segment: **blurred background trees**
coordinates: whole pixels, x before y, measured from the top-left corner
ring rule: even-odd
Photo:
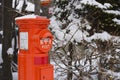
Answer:
[[[51,19],[51,23],[49,27],[55,37],[53,51],[51,51],[52,53],[52,58],[55,63],[56,67],[55,72],[58,72],[55,77],[59,80],[110,80],[114,80],[119,79],[120,76],[117,75],[119,74],[120,62],[119,64],[120,58],[119,60],[120,56],[119,54],[120,50],[120,43],[118,35],[120,35],[119,31],[120,29],[120,25],[116,21],[120,19],[120,10],[119,12],[120,6],[119,8],[120,3],[119,1],[115,1],[107,0],[109,1],[103,0],[105,1],[97,0],[57,0],[56,2],[55,0],[55,5],[53,15],[50,19]]]

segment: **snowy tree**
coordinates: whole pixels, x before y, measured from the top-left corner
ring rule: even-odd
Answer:
[[[63,79],[66,80],[96,80],[96,79],[100,80],[119,79],[120,76],[118,76],[120,67],[118,62],[119,60],[119,45],[115,44],[120,44],[119,40],[119,36],[117,39],[115,36],[112,36],[114,32],[115,30],[118,34],[114,34],[114,35],[118,35],[119,33],[117,30],[119,29],[119,24],[115,23],[119,18],[119,11],[118,11],[117,15],[112,13],[107,13],[114,7],[112,6],[117,5],[116,10],[120,10],[117,3],[116,4],[111,4],[108,2],[101,3],[95,0],[55,0],[56,4],[54,10],[53,16],[51,18],[51,23],[49,27],[50,31],[51,30],[55,37],[52,57],[55,62],[56,68],[55,72],[59,71],[58,72],[55,77],[59,80]],[[110,29],[112,29],[113,27],[114,31]],[[115,64],[114,62],[113,60],[115,60]],[[111,26],[110,27],[110,28],[107,27]],[[106,19],[108,20],[103,20]]]
[[[93,0],[84,0],[86,1],[82,1],[82,4],[86,6],[84,7],[86,12],[85,15],[85,16],[89,22],[91,22],[92,29],[90,30],[91,32],[91,34],[95,32],[100,32],[104,30],[108,32],[113,35],[120,35],[120,31],[119,33],[120,28],[120,24],[119,23],[118,25],[116,20],[120,20],[120,10],[119,12],[120,6],[120,1],[118,0],[95,0],[97,1]]]
[[[84,5],[86,6],[84,8],[86,12],[85,15],[86,19],[90,22],[92,27],[90,31],[90,33],[91,35],[95,33],[100,33],[104,31],[107,31],[109,34],[114,35],[120,35],[119,31],[120,29],[120,24],[118,22],[120,19],[120,10],[119,12],[120,6],[120,1],[118,0],[95,0],[97,1],[93,0],[88,0],[80,2]],[[101,55],[99,59],[99,65],[100,69],[105,69],[105,70],[101,70],[100,73],[100,74],[106,70],[109,70],[117,72],[119,72],[119,70],[118,70],[120,67],[118,62],[117,64],[118,59],[114,56],[119,56],[117,51],[116,53],[116,44],[119,45],[120,45],[120,43],[116,43],[111,41],[103,42],[102,43],[99,39],[99,41],[97,41],[98,49],[99,54]],[[104,74],[101,74],[103,75],[98,78],[100,79],[104,79],[102,78]],[[112,76],[111,79],[115,79],[115,76]],[[109,58],[104,56],[109,56],[110,58],[111,59],[107,59]],[[109,76],[107,75],[107,73],[105,77]],[[88,16],[89,15],[91,16]]]

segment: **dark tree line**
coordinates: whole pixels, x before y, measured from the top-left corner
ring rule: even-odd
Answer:
[[[7,52],[7,51],[11,46],[11,42],[12,38],[11,33],[12,35],[12,19],[11,21],[12,17],[12,9],[11,11],[12,7],[12,0],[3,0],[3,4],[2,2],[3,8],[2,6],[3,10],[3,15],[4,13],[3,18],[3,37],[4,35],[2,42],[3,46],[2,44],[2,56],[3,60],[2,69],[3,69],[2,78],[0,79],[5,80],[12,80],[11,65],[11,59]]]

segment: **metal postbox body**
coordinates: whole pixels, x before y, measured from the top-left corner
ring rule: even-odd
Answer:
[[[49,65],[49,57],[48,53],[52,46],[52,41],[53,37],[51,33],[47,28],[47,27],[49,24],[49,20],[46,18],[38,16],[35,16],[35,18],[20,18],[16,19],[16,22],[19,28],[19,46],[18,63],[18,80],[54,80],[53,77],[53,67],[50,63]]]

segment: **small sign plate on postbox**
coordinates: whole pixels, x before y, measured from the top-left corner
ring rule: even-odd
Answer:
[[[40,43],[42,47],[42,48],[46,49],[50,48],[50,46],[52,43],[51,39],[49,38],[42,38],[40,41]]]
[[[20,32],[20,49],[24,50],[28,50],[28,32]]]

